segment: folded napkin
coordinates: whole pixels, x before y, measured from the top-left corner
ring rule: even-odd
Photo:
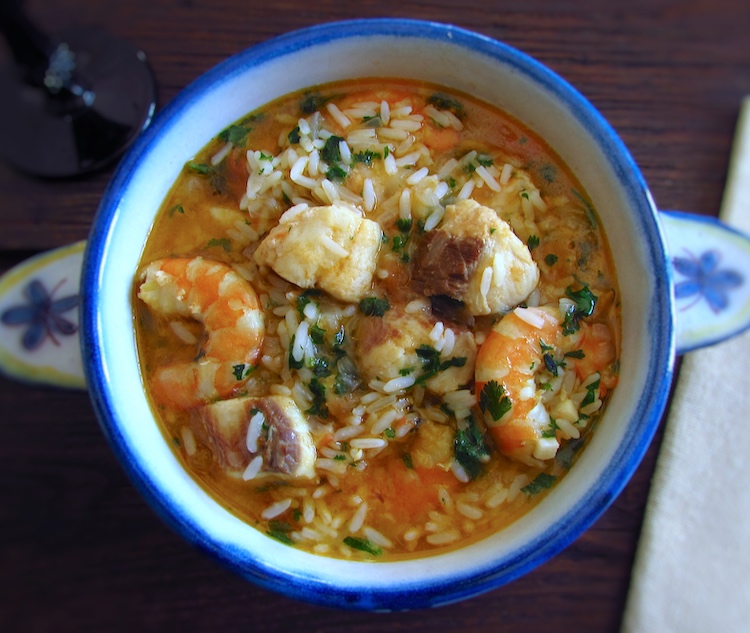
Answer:
[[[653,478],[622,625],[622,633],[750,632],[750,421],[750,331],[715,346],[687,354],[683,360]],[[720,217],[727,223],[750,235],[750,99],[745,99],[739,121]]]

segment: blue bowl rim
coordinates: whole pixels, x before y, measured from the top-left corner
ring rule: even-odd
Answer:
[[[332,607],[372,610],[400,610],[439,606],[478,595],[518,578],[556,555],[591,526],[616,498],[639,465],[653,437],[665,407],[671,383],[674,358],[673,310],[668,266],[656,214],[642,174],[618,135],[587,99],[554,71],[517,49],[486,36],[453,25],[409,19],[379,18],[326,23],[284,34],[255,45],[224,60],[189,84],[160,112],[123,157],[102,198],[88,240],[82,276],[81,339],[88,386],[99,422],[115,454],[138,490],[165,522],[190,542],[242,576],[266,588],[278,591],[292,598]],[[501,561],[475,576],[382,591],[321,586],[308,579],[291,578],[276,569],[259,568],[251,557],[219,548],[201,528],[189,521],[160,495],[133,456],[119,432],[98,342],[102,335],[97,316],[97,297],[107,246],[123,193],[138,167],[139,160],[191,102],[216,83],[241,71],[296,51],[341,38],[372,35],[443,40],[512,65],[551,92],[570,108],[602,145],[630,196],[654,271],[654,298],[649,317],[663,326],[649,329],[652,354],[647,383],[654,388],[642,394],[631,416],[623,444],[625,449],[587,496],[560,521],[547,530],[555,536],[528,544],[511,559]]]

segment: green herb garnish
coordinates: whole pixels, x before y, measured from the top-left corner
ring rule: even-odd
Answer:
[[[377,557],[382,554],[382,549],[368,540],[350,535],[343,539],[343,543],[354,549],[359,550]]]
[[[414,351],[423,364],[422,372],[415,382],[422,383],[436,375],[452,367],[463,367],[466,363],[467,357],[452,357],[441,362],[440,356],[440,352],[430,346],[422,344]]]
[[[569,309],[563,322],[563,334],[568,335],[572,334],[580,329],[580,322],[582,318],[590,316],[593,312],[598,298],[592,293],[587,285],[584,285],[582,289],[574,292],[569,285],[565,291],[565,295],[574,301],[575,305]]]
[[[305,411],[306,413],[326,419],[328,417],[329,413],[326,403],[325,391],[325,387],[317,378],[313,378],[308,385],[309,390],[313,396],[313,402],[310,408]]]
[[[373,159],[381,159],[381,154],[368,149],[363,151],[358,152],[352,155],[352,164],[361,163],[371,167]]]
[[[231,241],[227,238],[213,238],[208,241],[206,246],[207,248],[220,247],[228,254],[231,250]]]
[[[472,416],[466,419],[467,425],[466,429],[459,429],[456,433],[454,441],[454,452],[456,460],[463,468],[471,479],[475,479],[481,472],[481,464],[486,461],[490,454],[484,436],[475,422]]]
[[[557,480],[556,476],[545,473],[540,473],[527,485],[520,490],[529,496],[537,494],[545,489],[549,489]]]
[[[247,364],[240,363],[233,366],[232,372],[235,377],[238,381],[242,380],[246,378],[254,371],[256,367],[255,365]]]
[[[413,469],[413,463],[411,455],[408,453],[402,453],[401,457],[405,465],[408,469]]]
[[[326,173],[326,177],[333,182],[342,182],[346,179],[347,175],[346,170],[342,167],[337,165],[329,168]]]
[[[373,316],[382,317],[391,307],[388,299],[382,299],[375,297],[366,297],[359,302],[359,308],[360,312],[367,316]]]
[[[203,175],[208,175],[213,173],[214,169],[210,164],[201,163],[189,162],[187,166],[190,169]]]
[[[288,140],[291,144],[295,144],[299,143],[301,139],[301,135],[299,126],[297,126],[291,130],[287,136]]]
[[[495,380],[491,380],[484,385],[481,391],[479,404],[480,408],[483,412],[489,412],[494,422],[500,420],[512,407],[512,403],[506,394],[504,387]]]
[[[325,142],[325,144],[320,153],[321,158],[330,165],[341,162],[340,142],[345,140],[343,138],[332,134]]]
[[[449,110],[460,120],[464,118],[465,114],[463,106],[459,101],[441,93],[436,93],[427,98],[427,103],[432,105],[439,110]]]
[[[596,401],[596,393],[600,386],[600,379],[599,379],[589,384],[586,388],[587,392],[580,404],[580,408],[583,408]]]
[[[219,139],[226,143],[229,142],[236,147],[244,147],[246,142],[247,136],[252,129],[244,126],[245,125],[231,125],[231,126],[222,131],[219,135]]]
[[[307,93],[300,103],[300,111],[304,114],[312,114],[316,112],[328,102],[333,96],[324,97],[318,93]]]

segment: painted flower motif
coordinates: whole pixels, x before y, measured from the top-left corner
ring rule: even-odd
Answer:
[[[689,309],[702,298],[707,301],[711,309],[716,313],[726,309],[729,304],[729,295],[730,291],[741,286],[744,282],[743,276],[735,270],[718,268],[722,257],[716,250],[708,250],[698,257],[688,253],[688,257],[676,257],[672,258],[672,264],[676,272],[684,276],[686,280],[680,282],[675,285],[675,295],[677,299],[696,297],[694,301],[682,309]]]
[[[70,295],[59,299],[53,299],[55,293],[66,280],[62,280],[50,293],[39,280],[33,280],[24,288],[24,293],[28,300],[28,304],[13,306],[7,309],[0,316],[0,320],[3,324],[11,326],[22,325],[28,326],[23,336],[22,341],[23,348],[29,351],[39,348],[48,337],[56,345],[60,345],[57,335],[69,336],[75,334],[78,330],[78,326],[61,315],[79,305],[79,294]]]

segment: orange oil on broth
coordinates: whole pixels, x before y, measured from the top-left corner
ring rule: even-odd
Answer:
[[[468,96],[427,84],[390,80],[340,82],[281,98],[224,130],[186,166],[162,204],[141,258],[142,267],[159,258],[199,256],[238,267],[251,281],[266,314],[266,340],[260,364],[230,396],[262,397],[283,391],[279,384],[304,393],[301,411],[309,421],[317,455],[340,470],[317,469],[311,481],[264,473],[248,481],[227,474],[197,407],[181,411],[158,402],[147,388],[164,436],[189,473],[224,506],[254,527],[296,547],[333,557],[385,560],[424,555],[467,544],[503,528],[534,507],[566,472],[585,443],[617,381],[620,312],[616,280],[604,234],[580,184],[546,144],[512,118]],[[532,303],[555,305],[571,291],[589,290],[598,299],[593,314],[580,319],[588,332],[607,333],[616,352],[601,369],[597,389],[578,384],[577,399],[601,399],[602,407],[573,423],[580,437],[568,437],[552,421],[546,431],[561,443],[556,456],[533,466],[500,454],[484,421],[489,419],[479,405],[472,408],[473,420],[486,455],[455,475],[456,428],[465,426],[440,398],[418,384],[396,395],[412,404],[402,407],[391,425],[374,435],[367,431],[375,414],[365,413],[355,425],[351,414],[367,407],[372,389],[365,380],[351,393],[335,395],[336,370],[326,377],[289,369],[290,352],[277,332],[288,308],[304,319],[298,297],[319,303],[319,311],[334,310],[319,348],[331,367],[340,353],[353,362],[369,362],[366,354],[356,352],[363,321],[381,317],[345,313],[348,303],[297,287],[252,260],[257,244],[278,223],[280,215],[304,198],[312,206],[328,204],[320,195],[298,187],[270,190],[248,202],[249,151],[262,151],[261,161],[281,156],[298,139],[300,118],[348,140],[353,129],[373,130],[377,139],[368,150],[351,148],[356,161],[330,160],[345,173],[327,172],[328,180],[361,196],[367,177],[379,184],[377,203],[363,214],[381,224],[384,234],[368,296],[388,299],[392,311],[402,310],[421,295],[410,287],[411,271],[425,213],[407,179],[424,166],[432,176],[452,158],[460,162],[474,149],[476,157],[436,179],[448,186],[440,204],[454,203],[471,179],[477,180],[469,197],[495,210],[528,248],[541,276]],[[149,386],[159,368],[201,357],[204,340],[201,324],[187,319],[164,319],[135,298],[135,326],[144,381]],[[592,362],[575,351],[567,356],[554,350],[535,379],[542,392],[574,369]],[[451,301],[445,326],[474,332],[480,345],[502,314],[467,316],[459,303]],[[411,111],[403,120],[423,113],[422,126],[404,125],[407,139],[379,137],[385,125],[382,102],[390,104],[387,113]],[[387,175],[384,168],[387,153],[399,158],[419,150],[423,143],[429,143],[417,163]],[[476,175],[480,167],[496,170],[499,183],[507,162],[514,174],[498,193]],[[424,111],[426,104],[459,120],[461,129],[438,124]],[[352,440],[372,436],[385,440],[383,448],[354,450]],[[411,190],[412,224],[407,231],[400,199],[405,187]],[[324,401],[309,407],[311,374],[324,388]],[[352,425],[366,429],[347,440],[333,441],[338,430]],[[263,518],[264,509],[289,499],[288,508],[277,516]],[[189,345],[175,335],[175,321],[198,342]],[[331,103],[353,123],[345,129],[332,114]],[[379,115],[375,118],[351,109],[364,102]],[[337,350],[331,342],[336,330],[344,332],[344,342]],[[546,204],[546,212],[533,205],[534,190]],[[356,513],[366,503],[362,526],[357,525]],[[215,165],[210,161],[224,148],[228,153]],[[401,368],[402,373],[426,371],[424,367]],[[245,450],[242,467],[253,457]],[[474,479],[460,481],[473,468]],[[547,407],[561,405],[553,397]],[[474,389],[471,379],[462,388]]]

